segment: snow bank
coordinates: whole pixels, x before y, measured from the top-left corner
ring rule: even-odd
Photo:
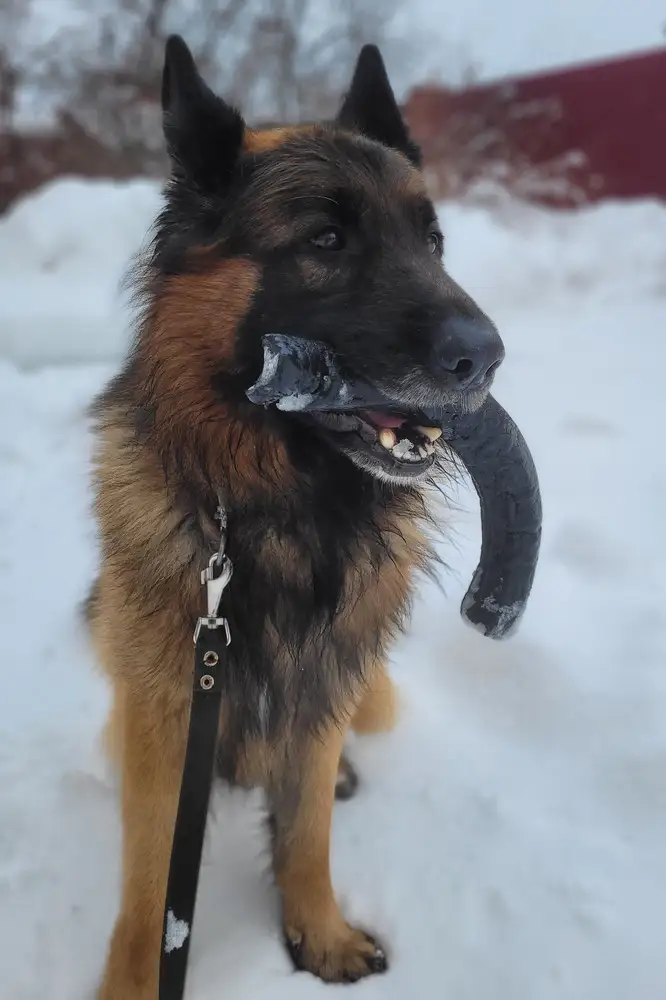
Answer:
[[[648,199],[632,202],[608,202],[569,212],[557,212],[519,203],[507,198],[493,211],[470,204],[439,206],[447,244],[447,265],[464,287],[471,284],[489,305],[516,304],[550,306],[569,298],[583,301],[591,295],[600,296],[607,302],[623,300],[627,295],[658,294],[666,289],[666,204]]]
[[[140,180],[126,183],[67,180],[52,183],[17,204],[0,222],[0,355],[26,366],[119,358],[128,340],[128,315],[120,285],[131,258],[139,248],[160,205],[159,188],[152,182]]]
[[[363,780],[357,798],[336,808],[333,835],[333,874],[346,913],[377,932],[390,949],[389,974],[343,992],[373,1000],[663,1000],[666,861],[666,473],[663,450],[666,307],[663,206],[609,206],[566,217],[517,209],[500,220],[476,208],[444,208],[450,267],[498,321],[508,349],[496,394],[517,419],[535,454],[544,496],[544,542],[532,599],[517,637],[495,645],[463,626],[457,608],[477,559],[480,536],[476,499],[462,489],[453,542],[441,550],[452,571],[443,577],[446,596],[433,586],[423,587],[410,633],[396,647],[391,666],[402,692],[401,722],[390,736],[354,739],[349,750]],[[158,194],[149,186],[65,185],[21,206],[3,226],[1,246],[17,248],[0,303],[11,290],[14,315],[23,332],[22,356],[8,339],[0,373],[0,977],[2,1000],[91,1000],[118,903],[119,845],[118,795],[101,761],[97,741],[109,698],[76,619],[76,608],[96,570],[95,530],[89,512],[86,404],[112,371],[122,345],[121,324],[109,325],[113,283],[154,212]],[[291,971],[279,937],[277,900],[265,872],[267,844],[259,813],[260,797],[217,792],[191,945],[190,1000],[330,998],[332,988]],[[54,366],[24,371],[14,362],[42,361],[49,328]],[[91,366],[91,343],[104,342],[109,364]],[[71,327],[54,324],[52,299],[58,302]],[[36,312],[48,289],[52,311]],[[86,365],[64,365],[66,357],[86,359]],[[55,259],[55,276],[42,268]]]

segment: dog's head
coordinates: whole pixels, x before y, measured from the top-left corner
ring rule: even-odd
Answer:
[[[356,465],[381,478],[408,481],[426,477],[433,461],[436,430],[428,427],[422,411],[452,404],[470,412],[484,400],[505,350],[493,324],[445,271],[442,263],[443,237],[419,169],[420,158],[400,114],[379,51],[371,45],[362,49],[350,88],[336,119],[330,123],[256,131],[246,126],[239,112],[214,95],[199,75],[186,44],[176,36],[168,42],[163,85],[164,130],[173,167],[166,208],[158,231],[156,260],[160,273],[167,276],[173,306],[195,339],[220,399],[241,401],[262,367],[261,336],[279,332],[326,343],[349,372],[377,389],[387,401],[386,407],[339,414],[271,413],[270,420],[295,425],[321,450],[322,443],[346,454]]]
[[[316,546],[320,545],[322,519],[330,521],[339,549],[341,528],[348,524],[351,539],[362,524],[386,551],[377,512],[407,519],[425,513],[424,499],[409,485],[427,477],[435,461],[434,441],[442,435],[441,468],[455,453],[469,471],[480,497],[483,533],[481,559],[462,607],[464,617],[483,633],[500,639],[516,625],[529,594],[539,549],[541,506],[535,466],[519,429],[488,391],[505,350],[493,324],[446,273],[442,263],[442,236],[419,170],[419,156],[398,110],[379,52],[370,45],[362,50],[348,94],[334,122],[255,131],[202,81],[186,44],[175,36],[168,41],[163,83],[164,130],[173,167],[149,256],[137,273],[144,310],[133,352],[99,405],[132,422],[138,440],[151,444],[175,489],[185,497],[184,519],[212,510],[221,496],[233,510],[269,512],[269,532],[279,514],[287,537],[309,510],[316,511]]]

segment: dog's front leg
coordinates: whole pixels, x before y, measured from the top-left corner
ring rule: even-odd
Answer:
[[[187,732],[188,703],[146,698],[143,692],[128,691],[116,692],[113,721],[117,731],[113,735],[121,767],[123,838],[123,862],[121,907],[112,938],[99,1000],[155,1000],[157,993],[163,914],[174,825],[179,793]]]
[[[332,723],[327,730],[302,742],[297,752],[291,748],[284,763],[278,766],[276,778],[271,784],[269,795],[273,811],[272,818],[274,872],[282,895],[284,931],[288,948],[296,966],[331,982],[349,982],[386,969],[385,953],[368,934],[349,925],[341,914],[331,885],[329,855],[331,819],[339,761],[345,732]]]

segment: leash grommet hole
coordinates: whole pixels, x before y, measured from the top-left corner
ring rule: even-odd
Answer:
[[[219,657],[217,653],[213,651],[208,651],[204,654],[203,661],[207,667],[211,667],[216,666],[219,660]]]
[[[208,674],[204,674],[200,679],[200,685],[202,689],[206,690],[210,690],[214,685],[214,678]]]

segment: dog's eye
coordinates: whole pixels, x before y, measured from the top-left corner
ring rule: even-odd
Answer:
[[[334,251],[343,249],[345,245],[345,238],[342,230],[334,226],[330,226],[325,228],[310,238],[310,243],[320,249]]]
[[[441,233],[437,230],[433,230],[428,233],[427,241],[430,252],[432,255],[441,254],[443,246],[443,238]]]

